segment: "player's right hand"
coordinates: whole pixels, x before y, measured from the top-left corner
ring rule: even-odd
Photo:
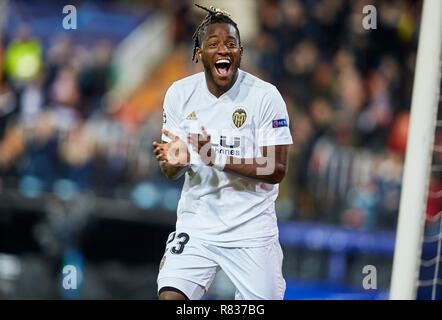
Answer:
[[[167,130],[161,130],[171,141],[167,143],[159,143],[155,141],[153,142],[154,152],[157,160],[161,163],[166,165],[179,166],[185,166],[189,165],[190,159],[190,155],[188,151],[187,144],[177,136],[176,136]]]

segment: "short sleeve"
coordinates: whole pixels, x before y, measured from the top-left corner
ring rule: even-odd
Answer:
[[[183,133],[179,126],[180,121],[178,108],[179,102],[176,95],[174,86],[172,85],[167,91],[165,95],[163,106],[163,125],[162,129],[167,130],[173,134],[180,136],[181,139],[183,139]],[[162,133],[162,140],[169,143],[171,139],[166,136]]]
[[[258,147],[277,145],[285,145],[293,143],[289,127],[289,118],[285,102],[276,87],[273,86],[265,95],[262,101],[260,108],[259,122],[257,135]]]

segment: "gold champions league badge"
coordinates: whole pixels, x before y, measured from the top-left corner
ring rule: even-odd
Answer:
[[[241,128],[245,122],[247,118],[247,113],[245,109],[241,107],[239,107],[235,109],[232,115],[233,124],[234,124],[237,129]]]

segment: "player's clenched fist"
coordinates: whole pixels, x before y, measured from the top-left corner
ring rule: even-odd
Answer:
[[[159,143],[155,141],[153,142],[154,152],[157,160],[166,164],[174,166],[187,166],[190,160],[190,156],[187,148],[187,144],[178,137],[174,135],[170,132],[166,130],[161,131],[172,140],[168,143]]]

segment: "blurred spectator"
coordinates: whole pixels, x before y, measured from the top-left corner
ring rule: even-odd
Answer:
[[[62,165],[64,169],[64,177],[72,181],[77,186],[79,190],[85,191],[91,188],[93,164],[94,151],[95,151],[94,138],[90,131],[87,130],[86,126],[82,124],[69,131],[64,142],[59,151]]]
[[[115,73],[111,64],[112,50],[111,44],[105,40],[100,40],[94,48],[94,54],[93,61],[80,73],[79,80],[82,96],[83,96],[85,109],[84,114],[88,116],[103,108],[103,97],[109,90],[115,81]]]
[[[80,120],[81,115],[80,110],[80,95],[79,86],[77,80],[77,75],[72,67],[66,66],[59,69],[54,80],[49,89],[50,91],[50,103],[54,110],[54,114],[56,118],[55,123],[58,130],[66,131],[74,128]]]
[[[23,166],[20,171],[20,175],[25,178],[30,177],[37,180],[40,186],[38,191],[50,191],[57,174],[58,160],[57,153],[58,147],[57,138],[55,134],[55,120],[53,116],[50,112],[46,112],[39,115],[34,127],[25,133],[25,148],[23,152],[22,160]]]
[[[55,39],[54,43],[50,47],[48,50],[47,56],[44,67],[45,77],[44,88],[44,92],[47,93],[51,90],[49,88],[54,81],[56,76],[61,68],[66,65],[68,65],[72,58],[72,47],[71,40],[68,36],[63,36]],[[44,103],[45,105],[49,104],[50,96],[46,94]]]
[[[4,137],[6,130],[8,122],[13,114],[16,108],[16,100],[15,96],[7,82],[0,82],[0,141]]]
[[[285,69],[288,74],[286,80],[290,87],[290,93],[298,105],[305,106],[311,100],[314,93],[310,88],[313,78],[313,71],[318,62],[318,51],[315,43],[308,41],[302,41],[291,51],[285,56]]]
[[[388,146],[390,150],[395,151],[404,156],[405,156],[406,147],[407,143],[408,132],[409,118],[409,112],[400,112],[396,117],[393,126],[390,131],[390,135],[388,141]]]
[[[14,90],[19,93],[28,82],[36,78],[41,70],[43,64],[42,49],[40,41],[35,38],[31,38],[31,29],[27,26],[23,25],[18,29],[14,38],[7,46],[5,52],[5,69],[6,75],[10,80]]]
[[[442,185],[441,172],[436,170],[431,172],[429,184],[429,189],[427,201],[426,220],[426,226],[428,230],[428,235],[436,235],[440,233],[440,228],[441,224],[440,222],[442,214]],[[435,143],[433,153],[433,163],[434,163],[440,166],[442,163],[442,133],[438,131],[435,138]]]

